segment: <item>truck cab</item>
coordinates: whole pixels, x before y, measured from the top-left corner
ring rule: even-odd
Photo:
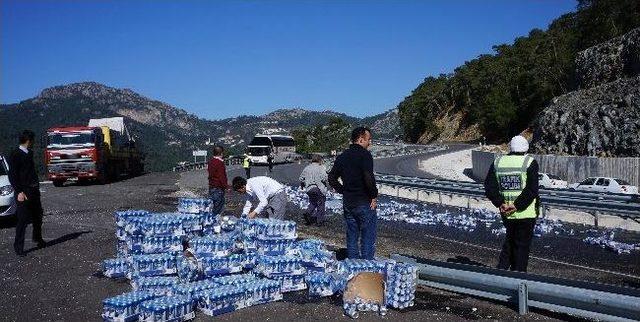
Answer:
[[[98,127],[66,127],[64,128],[52,128],[47,131],[47,144],[45,152],[45,162],[47,166],[47,176],[56,186],[60,186],[66,181],[70,179],[86,180],[93,179],[103,179],[102,171],[103,161],[105,158],[105,147],[102,129]]]

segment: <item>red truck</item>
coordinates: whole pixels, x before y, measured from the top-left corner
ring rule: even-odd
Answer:
[[[88,126],[59,127],[51,128],[47,131],[47,146],[45,152],[45,162],[47,169],[47,175],[56,187],[62,186],[66,180],[76,179],[80,182],[92,180],[105,183],[126,174],[133,176],[141,174],[144,170],[142,155],[138,149],[135,141],[130,135],[121,116],[112,118],[90,119]]]

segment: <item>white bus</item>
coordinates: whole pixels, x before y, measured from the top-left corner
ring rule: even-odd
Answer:
[[[252,163],[255,164],[268,164],[268,156],[271,154],[273,158],[273,163],[279,163],[292,162],[295,157],[295,142],[293,137],[284,135],[256,135],[252,140],[247,147],[247,152]]]

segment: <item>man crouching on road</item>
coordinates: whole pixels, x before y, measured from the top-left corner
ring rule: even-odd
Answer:
[[[247,199],[243,210],[242,215],[252,219],[258,216],[276,219],[284,220],[287,203],[288,199],[283,185],[271,178],[264,176],[259,176],[247,179],[238,176],[233,179],[232,183],[233,189],[237,192],[247,194]],[[257,205],[253,209],[255,202]]]
[[[496,158],[489,171],[484,183],[486,196],[499,209],[506,231],[505,239],[497,268],[526,272],[530,248],[539,207],[539,188],[538,163],[527,153],[529,146],[528,142],[523,136],[515,136],[510,143],[510,153]]]
[[[369,129],[364,127],[358,127],[352,131],[351,138],[352,143],[347,150],[337,157],[333,167],[328,175],[329,184],[339,193],[343,194],[343,202],[344,216],[346,224],[347,254],[349,259],[373,259],[375,254],[375,247],[377,224],[377,218],[376,209],[378,192],[373,171],[373,159],[371,153],[367,150],[371,144],[371,133]],[[337,180],[341,178],[342,184]]]

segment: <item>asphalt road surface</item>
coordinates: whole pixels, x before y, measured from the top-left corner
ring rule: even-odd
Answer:
[[[426,178],[437,178],[437,177],[429,173],[419,169],[418,163],[422,160],[433,157],[470,148],[472,145],[461,143],[456,143],[452,144],[448,144],[448,149],[446,150],[420,154],[405,156],[401,156],[374,160],[374,171],[382,173],[387,173],[406,176],[414,176]]]
[[[48,243],[48,248],[38,249],[30,241],[30,227],[27,233],[28,257],[21,258],[14,256],[12,248],[15,223],[5,219],[0,221],[0,280],[0,321],[101,321],[102,299],[131,290],[127,280],[113,280],[102,277],[99,271],[102,260],[115,256],[115,227],[112,212],[123,209],[147,209],[153,211],[175,211],[178,196],[188,194],[204,195],[206,191],[206,173],[202,171],[181,173],[155,173],[102,186],[98,185],[81,186],[73,185],[57,188],[49,184],[42,185],[45,213],[43,234]],[[491,266],[495,265],[500,239],[487,237],[481,240],[459,231],[389,222],[379,222],[378,254],[403,253],[436,259]],[[549,237],[548,241],[537,241],[532,261],[529,269],[537,273],[638,287],[637,254],[624,258],[571,241]],[[392,310],[385,318],[372,314],[362,314],[359,319],[365,321],[487,320],[565,320],[573,318],[544,311],[535,311],[522,318],[512,307],[463,295],[422,288],[417,293],[416,307],[401,311]],[[244,309],[214,318],[199,314],[195,321],[264,321],[351,320],[342,315],[340,297],[309,300],[303,292],[286,294],[284,301]],[[337,249],[344,247],[343,220],[338,216],[332,216],[323,228],[300,226],[300,236],[321,238]],[[272,173],[268,173],[266,167],[254,167],[252,175],[268,174],[285,183],[295,184],[304,164],[277,165]],[[243,197],[230,192],[227,199],[227,214],[237,214]],[[293,219],[300,221],[300,210],[291,204],[287,214]],[[386,167],[381,165],[388,160],[376,160],[376,171],[384,171]],[[229,170],[229,178],[243,174],[242,169]],[[551,254],[563,248],[574,256]],[[605,272],[614,268],[615,272]]]

